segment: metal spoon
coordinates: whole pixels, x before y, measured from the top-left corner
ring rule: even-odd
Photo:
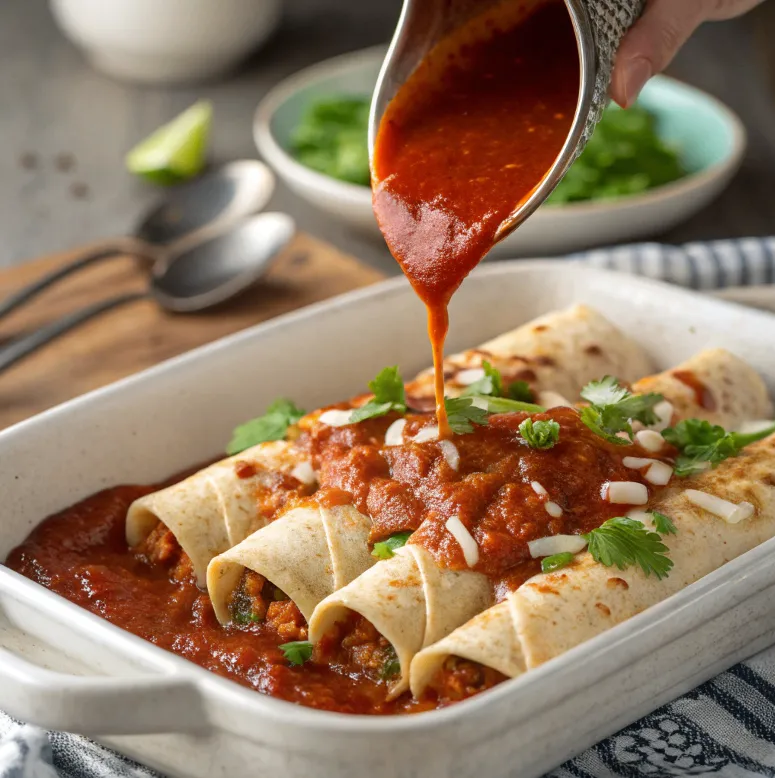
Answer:
[[[378,77],[370,108],[368,141],[370,162],[373,170],[373,155],[379,125],[388,104],[424,58],[441,39],[472,17],[472,11],[478,14],[496,4],[497,0],[423,0],[404,0],[399,21]],[[579,50],[580,72],[579,98],[575,116],[567,139],[551,169],[527,199],[519,205],[501,224],[496,234],[495,242],[502,240],[538,208],[541,203],[548,197],[572,164],[593,104],[597,67],[594,38],[587,10],[582,0],[564,0],[572,22]]]
[[[13,293],[0,303],[0,319],[60,280],[80,270],[107,259],[127,255],[154,260],[160,247],[166,247],[179,253],[209,237],[221,233],[242,219],[264,208],[274,190],[275,178],[267,166],[256,160],[241,160],[226,164],[187,184],[172,189],[144,215],[131,236],[113,239],[97,244],[71,262],[42,277],[31,284]]]
[[[290,216],[280,213],[263,213],[248,219],[231,231],[202,240],[198,244],[181,249],[156,247],[150,287],[147,291],[124,294],[94,304],[69,314],[27,335],[22,336],[0,348],[0,372],[59,336],[102,313],[130,302],[152,298],[165,310],[178,313],[192,313],[211,308],[233,298],[254,284],[266,271],[279,252],[290,242],[295,232],[295,224]]]

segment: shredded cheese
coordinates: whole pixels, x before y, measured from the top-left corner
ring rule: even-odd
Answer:
[[[548,496],[548,492],[540,483],[536,481],[531,481],[531,487],[536,494],[540,496]]]
[[[546,390],[538,393],[538,404],[548,409],[558,407],[573,407],[573,404],[563,396],[553,391]]]
[[[397,419],[387,428],[385,435],[385,446],[399,446],[403,444],[404,440],[403,435],[406,424],[406,419]]]
[[[661,461],[655,461],[645,473],[644,478],[650,483],[657,486],[663,486],[668,484],[673,474],[673,468]]]
[[[420,443],[437,440],[439,436],[439,427],[436,425],[432,425],[421,429],[413,439],[414,443]]]
[[[672,420],[674,409],[673,404],[666,400],[663,400],[655,405],[653,409],[659,421],[649,426],[649,429],[660,432],[670,426]]]
[[[459,544],[463,553],[464,558],[469,567],[473,567],[479,562],[479,548],[475,540],[468,530],[457,515],[453,515],[446,522],[446,528]]]
[[[561,553],[578,553],[586,547],[587,543],[580,535],[555,535],[542,538],[528,542],[528,548],[532,558],[538,558],[550,556]]]
[[[621,481],[623,482],[607,482],[603,487],[603,498],[613,504],[645,505],[648,501],[648,490],[645,485],[637,482]]]
[[[687,489],[684,493],[689,501],[696,506],[718,517],[731,524],[735,524],[752,516],[756,508],[750,503],[746,501],[737,504],[707,493],[692,489]]]
[[[624,466],[630,469],[641,469],[649,466],[658,460],[627,456],[623,458],[622,462]]]
[[[291,472],[290,475],[298,480],[303,484],[310,485],[316,482],[317,476],[313,469],[312,464],[308,461],[303,461],[296,465]]]
[[[318,421],[323,424],[336,427],[341,426],[345,426],[351,423],[352,410],[329,410],[324,412],[318,417]]]
[[[448,440],[441,440],[438,445],[444,458],[451,469],[455,471],[459,470],[460,460],[460,454],[455,444]]]
[[[459,372],[455,375],[455,380],[459,385],[468,386],[485,377],[485,372],[483,368],[472,368],[470,369],[466,369]]]
[[[562,507],[553,501],[547,501],[544,505],[546,512],[551,516],[555,518],[559,518],[563,513]]]
[[[645,450],[651,453],[657,453],[664,447],[664,439],[659,432],[652,430],[640,430],[635,435],[636,442]]]

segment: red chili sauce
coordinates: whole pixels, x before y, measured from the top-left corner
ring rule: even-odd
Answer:
[[[572,24],[563,2],[546,4],[518,23],[504,17],[503,10],[522,15],[525,9],[518,3],[502,4],[496,15],[480,18],[437,45],[391,101],[381,121],[375,145],[373,163],[373,202],[375,214],[389,247],[428,310],[428,327],[434,356],[437,413],[443,437],[449,437],[443,400],[442,355],[448,324],[447,307],[452,294],[493,245],[499,225],[529,196],[551,168],[568,136],[578,100],[579,60]]]

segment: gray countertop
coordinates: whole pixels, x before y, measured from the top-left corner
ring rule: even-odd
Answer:
[[[185,88],[150,88],[118,83],[92,70],[73,46],[60,35],[51,18],[45,0],[1,0],[0,5],[0,267],[127,231],[157,192],[124,172],[123,156],[132,145],[200,97],[210,98],[216,107],[212,157],[217,161],[256,156],[251,134],[251,119],[256,103],[273,84],[298,69],[327,57],[387,40],[397,17],[400,0],[286,0],[283,25],[271,41],[234,75],[217,83]],[[750,133],[750,147],[740,173],[721,198],[694,219],[660,238],[672,242],[709,238],[772,234],[775,217],[775,105],[772,98],[766,29],[772,13],[770,4],[747,18],[704,27],[684,49],[668,72],[715,94],[740,114]],[[320,215],[280,186],[271,206],[293,214],[302,228],[387,271],[396,270],[384,247],[357,236]]]

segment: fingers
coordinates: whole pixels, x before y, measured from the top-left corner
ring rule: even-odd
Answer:
[[[703,20],[709,4],[703,0],[650,0],[642,16],[626,35],[617,54],[611,87],[611,97],[624,108],[632,105],[643,87],[651,76],[663,70]]]

